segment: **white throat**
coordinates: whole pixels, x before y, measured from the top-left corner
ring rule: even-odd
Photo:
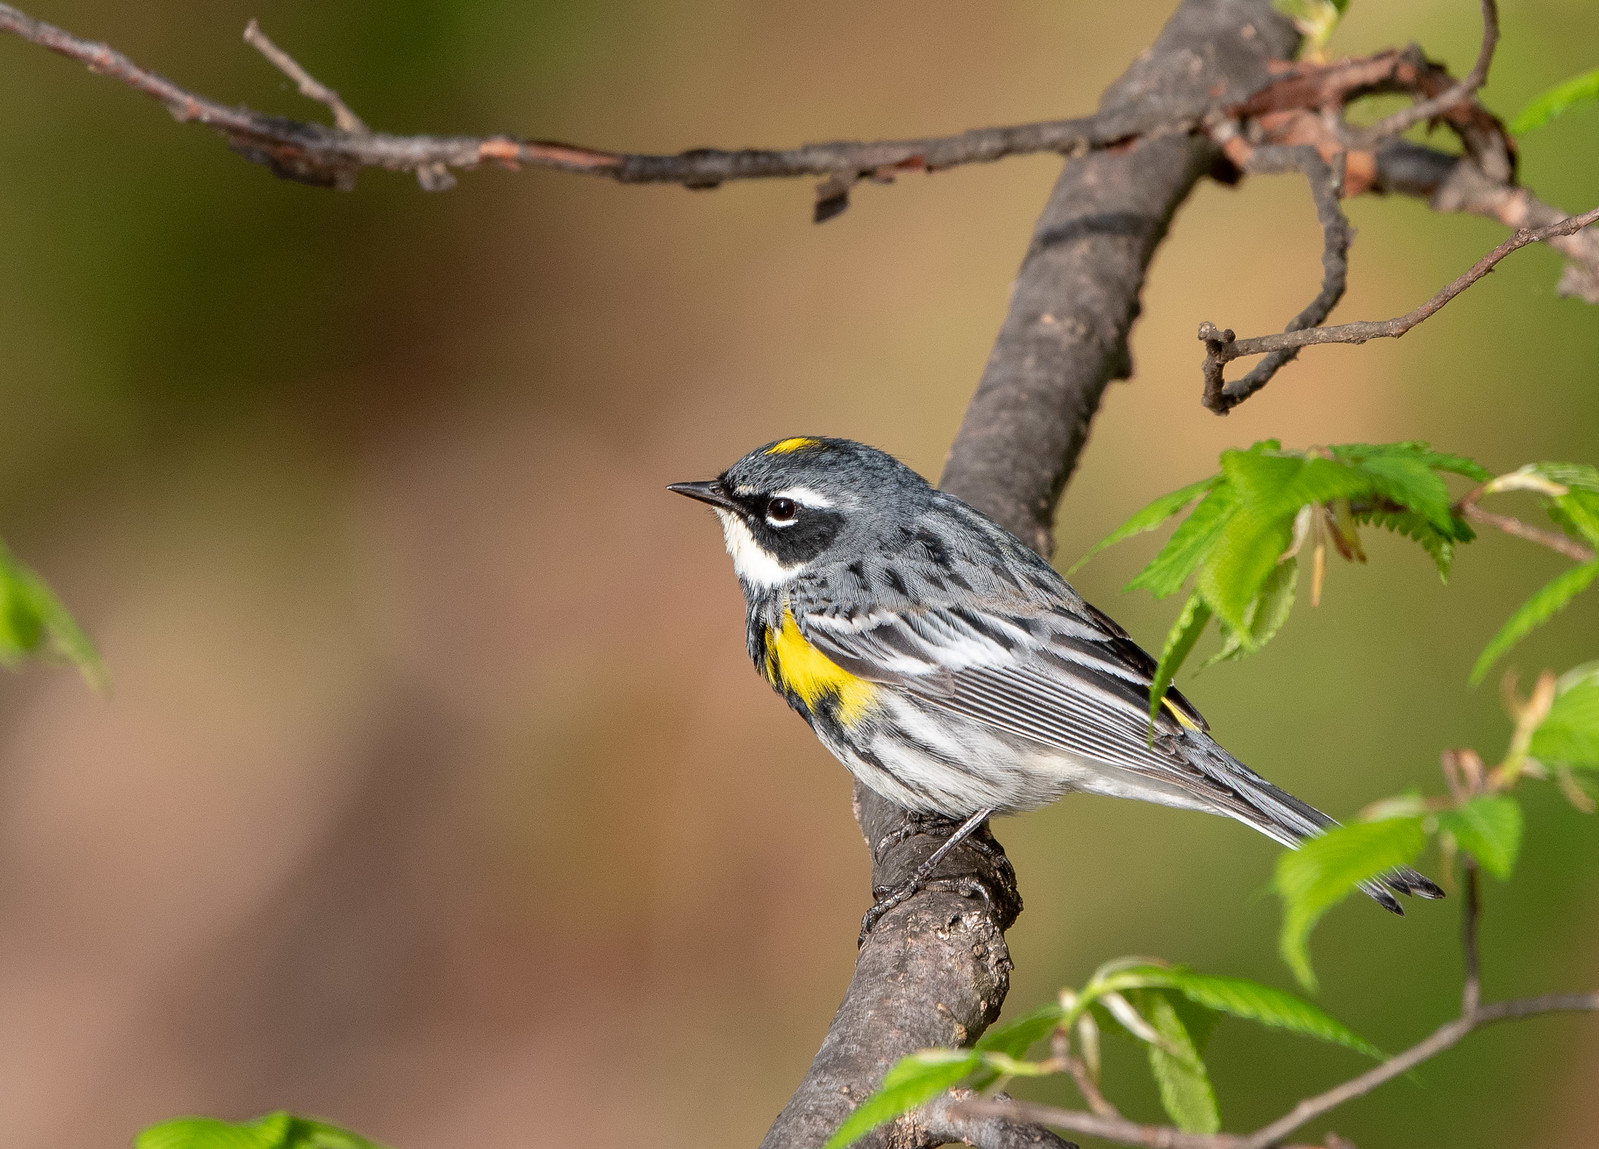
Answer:
[[[722,524],[726,548],[732,559],[736,574],[744,582],[764,588],[773,588],[788,582],[802,571],[806,564],[784,565],[772,554],[759,545],[746,525],[736,514],[717,508],[716,512]]]

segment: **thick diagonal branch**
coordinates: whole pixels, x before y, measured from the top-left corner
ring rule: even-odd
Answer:
[[[1217,147],[1205,137],[1147,138],[1122,151],[1095,154],[1066,167],[1034,231],[1002,328],[946,465],[941,485],[987,512],[1046,554],[1051,551],[1054,508],[1082,450],[1105,387],[1132,372],[1127,336],[1139,311],[1144,274],[1173,214],[1197,181],[1217,163]],[[1268,81],[1267,60],[1291,58],[1296,43],[1290,25],[1264,0],[1192,0],[1182,3],[1152,49],[1106,92],[1102,106],[1166,106],[1179,116],[1238,103]]]
[[[1185,134],[1146,139],[1069,161],[1044,208],[1013,289],[1011,305],[944,471],[942,485],[1048,553],[1055,505],[1080,453],[1106,385],[1131,371],[1126,337],[1138,311],[1145,271],[1174,211],[1215,160],[1215,145],[1202,136]],[[854,977],[811,1069],[763,1141],[764,1149],[815,1149],[879,1083],[890,1064],[921,1047],[970,1043],[995,1019],[1007,990],[1010,961],[1003,934],[1018,906],[1009,864],[990,837],[986,849],[961,846],[939,871],[941,879],[880,919],[860,950]],[[1153,46],[1104,96],[1102,115],[1186,122],[1225,102],[1235,102],[1267,80],[1267,61],[1292,55],[1296,36],[1267,0],[1184,0]],[[873,886],[894,888],[938,842],[938,833],[905,835],[907,814],[861,786],[856,789],[858,818],[874,855]],[[910,1116],[869,1136],[863,1144],[903,1147],[941,1143],[942,1138]]]

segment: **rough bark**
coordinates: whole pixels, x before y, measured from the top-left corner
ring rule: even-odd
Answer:
[[[941,485],[994,517],[1047,555],[1055,506],[1080,454],[1106,385],[1131,373],[1128,338],[1147,267],[1177,207],[1216,160],[1215,146],[1202,137],[1174,133],[1069,160],[1042,213],[1015,284],[1011,305],[947,463]],[[861,948],[849,988],[810,1069],[762,1142],[762,1149],[815,1149],[878,1084],[893,1061],[921,1047],[970,1043],[996,1018],[1006,993],[1011,962],[1003,934],[1020,910],[1013,870],[985,826],[979,841],[954,850],[927,888],[882,918]],[[1104,95],[1101,108],[1159,110],[1173,123],[1240,99],[1268,80],[1267,61],[1292,55],[1296,33],[1266,0],[1184,0],[1155,42]],[[912,825],[904,812],[858,785],[855,810],[873,857],[874,889],[899,885],[948,828]],[[936,1130],[905,1119],[862,1140],[862,1146],[920,1146],[945,1143]]]

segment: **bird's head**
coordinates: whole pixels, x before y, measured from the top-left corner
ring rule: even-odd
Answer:
[[[899,526],[912,524],[931,497],[932,489],[922,477],[886,453],[847,439],[804,436],[779,440],[745,455],[713,480],[672,484],[668,489],[713,506],[722,522],[727,547],[741,582],[766,589],[784,584],[820,558],[863,546],[868,539],[885,537]]]

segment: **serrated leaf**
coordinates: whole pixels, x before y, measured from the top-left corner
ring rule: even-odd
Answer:
[[[905,1057],[890,1068],[881,1087],[850,1114],[824,1145],[824,1149],[843,1149],[871,1130],[927,1102],[971,1074],[980,1065],[981,1055],[971,1050],[929,1049]]]
[[[1373,491],[1372,479],[1357,468],[1335,460],[1287,453],[1273,454],[1227,451],[1221,455],[1222,471],[1237,493],[1240,505],[1264,518],[1291,516],[1306,504],[1361,497]]]
[[[1109,535],[1089,549],[1068,571],[1068,575],[1073,574],[1095,555],[1105,548],[1137,534],[1153,530],[1221,482],[1221,475],[1214,475],[1156,499],[1131,517]]]
[[[1149,713],[1151,724],[1158,717],[1163,699],[1177,672],[1190,653],[1211,616],[1210,609],[1196,590],[1190,597],[1168,635],[1162,650],[1150,691]]]
[[[1273,884],[1284,903],[1284,920],[1279,941],[1280,954],[1303,986],[1314,991],[1316,982],[1309,955],[1307,938],[1318,920],[1353,891],[1357,884],[1412,862],[1425,844],[1426,837],[1421,818],[1401,818],[1336,827],[1278,857]]]
[[[1533,733],[1528,747],[1529,754],[1547,764],[1579,769],[1599,770],[1599,664],[1578,668],[1562,677],[1548,715]]]
[[[1599,99],[1599,68],[1571,78],[1540,93],[1527,103],[1510,124],[1510,132],[1519,135],[1533,131],[1573,108]]]
[[[1244,637],[1225,627],[1223,647],[1200,666],[1202,670],[1224,661],[1236,660],[1252,650],[1257,650],[1275,637],[1290,614],[1295,598],[1298,570],[1297,559],[1290,559],[1278,564],[1268,576],[1255,600],[1245,611],[1251,645],[1246,645]]]
[[[1503,795],[1482,795],[1472,799],[1460,807],[1440,812],[1438,816],[1439,829],[1453,835],[1461,848],[1471,853],[1488,872],[1501,879],[1508,879],[1514,866],[1523,832],[1523,818],[1520,806],[1513,798]]]
[[[1369,509],[1358,512],[1355,516],[1357,521],[1378,526],[1406,536],[1421,544],[1433,559],[1439,571],[1441,580],[1447,583],[1454,555],[1454,542],[1472,540],[1476,535],[1463,520],[1457,520],[1453,538],[1443,535],[1425,518],[1416,512],[1381,509]]]
[[[1452,535],[1455,521],[1448,489],[1441,477],[1425,464],[1413,458],[1398,456],[1375,456],[1359,463],[1359,470],[1371,480],[1375,493],[1421,515],[1440,533]]]
[[[1013,1057],[1022,1057],[1038,1041],[1050,1033],[1066,1016],[1066,1011],[1057,1003],[1049,1003],[1007,1024],[990,1029],[974,1044],[977,1050],[998,1052]]]
[[[1492,477],[1486,469],[1467,457],[1435,451],[1426,441],[1401,441],[1387,444],[1370,444],[1356,443],[1331,446],[1328,450],[1339,460],[1357,465],[1374,458],[1401,458],[1415,461],[1433,470],[1457,474],[1479,483],[1488,481]]]
[[[1315,1005],[1286,992],[1246,979],[1202,974],[1183,967],[1148,966],[1127,971],[1130,976],[1147,979],[1146,985],[1173,989],[1195,1004],[1211,1010],[1346,1047],[1374,1058],[1384,1057],[1381,1051]]]
[[[1149,564],[1126,585],[1125,591],[1144,587],[1156,598],[1164,598],[1178,590],[1197,567],[1206,559],[1220,534],[1237,509],[1237,501],[1230,487],[1224,484],[1213,488],[1175,530],[1167,543]]]
[[[1157,1083],[1162,1104],[1175,1125],[1189,1133],[1214,1133],[1220,1129],[1220,1115],[1215,1094],[1196,1044],[1171,998],[1163,991],[1147,990],[1139,994],[1143,1014],[1163,1040],[1161,1044],[1148,1044],[1147,1049],[1152,1073]]]
[[[1196,587],[1214,613],[1234,631],[1241,635],[1246,646],[1252,648],[1252,640],[1248,636],[1247,608],[1261,592],[1266,581],[1292,540],[1293,516],[1267,518],[1246,509],[1234,515],[1223,529],[1196,580]]]
[[[1470,674],[1471,685],[1479,684],[1493,663],[1530,632],[1550,619],[1599,577],[1599,559],[1564,571],[1538,591],[1511,616],[1480,655]]]

